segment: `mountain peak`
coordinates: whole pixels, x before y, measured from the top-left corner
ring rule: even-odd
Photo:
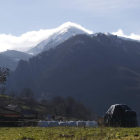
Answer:
[[[59,44],[73,36],[77,35],[78,34],[88,34],[88,35],[93,33],[93,32],[86,29],[80,25],[79,25],[75,23],[69,22],[67,22],[63,24],[57,28],[51,30],[51,34],[44,40],[37,45],[35,47],[28,51],[29,55],[30,54],[36,55],[42,52],[50,49],[55,47]]]
[[[78,29],[83,31],[89,34],[93,34],[93,32],[89,30],[86,29],[80,25],[75,23],[69,22],[67,22],[63,24],[58,27],[59,30],[68,29],[66,30],[73,29]]]

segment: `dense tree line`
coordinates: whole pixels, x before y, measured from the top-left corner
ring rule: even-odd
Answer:
[[[41,100],[41,104],[45,106],[49,115],[50,114],[57,116],[61,116],[66,117],[69,121],[70,119],[85,120],[89,120],[94,118],[92,117],[95,117],[91,108],[86,107],[83,103],[75,100],[72,96],[68,96],[67,98],[63,98],[61,96],[57,96],[53,97],[51,100],[47,100],[45,99]]]
[[[23,113],[32,114],[39,114],[43,116],[51,115],[56,116],[61,116],[69,120],[73,119],[74,120],[90,120],[94,118],[92,117],[95,117],[91,108],[86,107],[83,103],[75,100],[72,96],[68,96],[67,98],[63,98],[60,96],[48,97],[50,96],[48,92],[47,94],[44,93],[40,101],[34,98],[34,92],[29,88],[25,88],[19,93],[13,90],[8,93],[5,87],[0,87],[0,106],[6,107],[8,104],[13,104],[18,105],[23,108],[22,109]]]

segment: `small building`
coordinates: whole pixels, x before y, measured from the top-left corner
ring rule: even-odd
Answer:
[[[0,118],[9,117],[18,117],[22,116],[22,113],[8,108],[4,107],[0,107]]]
[[[18,105],[9,104],[9,105],[4,108],[9,109],[13,111],[21,112],[21,107]]]
[[[21,108],[15,105],[9,105],[6,107],[1,107],[0,105],[0,126],[5,127],[13,126],[11,127],[20,126],[35,126],[37,125],[36,118],[35,116],[28,116],[22,115],[24,114],[18,111],[15,111],[20,109]]]

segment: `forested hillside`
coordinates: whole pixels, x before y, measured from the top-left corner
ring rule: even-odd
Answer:
[[[140,43],[135,41],[121,39],[116,36],[98,33],[92,36],[82,35],[78,35],[73,37],[58,45],[55,49],[51,49],[42,53],[35,57],[31,58],[28,62],[21,60],[15,72],[10,74],[7,82],[7,86],[8,90],[14,89],[19,91],[26,87],[30,88],[36,93],[36,98],[40,97],[42,92],[48,92],[55,96],[55,95],[65,97],[69,95],[72,96],[78,100],[81,101],[94,108],[94,110],[100,114],[104,114],[105,112],[111,104],[120,103],[126,104],[136,110],[140,114],[138,106],[140,106],[139,98],[140,92],[140,52]]]

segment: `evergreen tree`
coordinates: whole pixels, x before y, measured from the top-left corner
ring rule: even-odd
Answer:
[[[0,68],[0,82],[1,84],[5,84],[6,80],[7,80],[6,77],[9,76],[9,69],[7,68]]]

